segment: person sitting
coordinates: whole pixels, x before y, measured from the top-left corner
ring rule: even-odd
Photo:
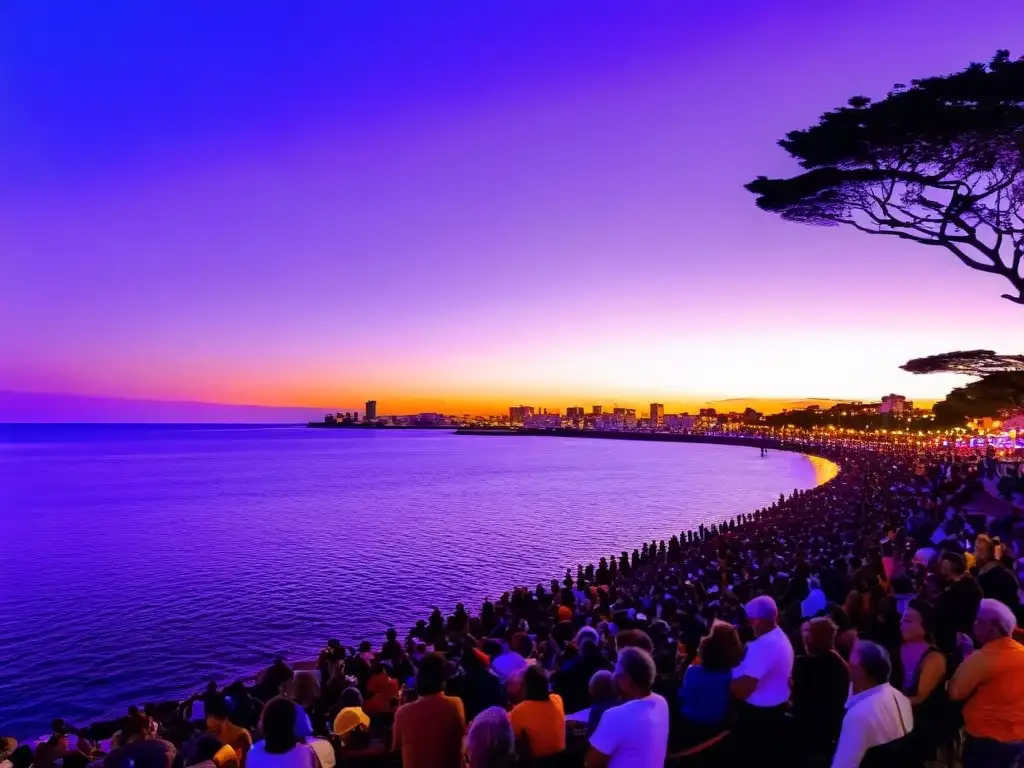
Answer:
[[[795,719],[802,747],[810,758],[832,755],[839,736],[849,693],[849,666],[835,649],[836,625],[829,617],[817,617],[803,624],[803,641],[806,654],[796,658],[794,664],[791,711]]]
[[[206,698],[206,721],[207,731],[216,737],[222,744],[227,745],[234,750],[239,768],[244,768],[247,755],[253,743],[250,731],[231,722],[230,717],[230,708],[224,696],[211,697]]]
[[[230,746],[225,744],[215,735],[211,733],[205,733],[196,740],[194,747],[184,761],[185,768],[196,766],[203,768],[222,768],[223,763],[217,763],[216,756],[222,752],[226,746],[229,751],[235,752]],[[237,759],[234,764],[237,765]]]
[[[466,750],[469,768],[508,768],[516,761],[515,740],[512,724],[508,713],[500,707],[494,706],[484,710],[471,722],[466,739]]]
[[[852,694],[846,705],[847,711],[843,721],[837,747],[831,768],[857,768],[863,765],[885,765],[891,763],[880,750],[868,755],[871,750],[904,739],[914,728],[912,705],[905,695],[890,685],[892,667],[889,655],[880,645],[869,641],[857,641],[851,654],[850,667]]]
[[[699,642],[696,661],[688,667],[684,673],[679,695],[683,721],[678,746],[682,748],[693,747],[711,738],[726,728],[730,705],[730,689],[734,669],[741,659],[743,651],[739,634],[731,624],[717,620],[712,623],[708,634]]]
[[[521,672],[527,667],[527,659],[532,655],[533,649],[532,639],[525,633],[517,633],[510,639],[507,650],[493,658],[490,667],[504,683],[517,672]]]
[[[371,716],[389,714],[394,713],[400,686],[398,681],[391,677],[382,663],[378,661],[371,665],[371,674],[367,684],[367,691],[370,697],[366,700],[364,710]]]
[[[392,744],[392,751],[401,751],[403,768],[461,768],[463,761],[462,744],[466,731],[466,724],[464,708],[461,699],[443,694],[446,659],[438,653],[428,653],[421,659],[416,679],[417,700],[400,706],[395,715]]]
[[[544,670],[536,664],[525,669],[523,685],[525,699],[511,710],[510,717],[517,743],[517,752],[526,759],[533,759],[549,757],[564,751],[566,743],[564,707],[559,694],[550,693],[548,677]]]
[[[981,601],[974,627],[974,636],[981,647],[961,664],[948,686],[951,700],[963,702],[964,729],[966,736],[963,753],[963,768],[1014,767],[1024,758],[1024,647],[1011,637],[1016,623],[1014,613],[1002,602],[988,597]]]
[[[656,667],[651,655],[639,647],[626,647],[619,652],[614,675],[623,703],[605,710],[596,730],[590,737],[590,747],[585,759],[585,768],[663,768],[666,759],[670,720],[668,704],[663,697],[652,692],[656,676]]]
[[[247,768],[318,768],[316,753],[302,741],[301,737],[296,731],[299,708],[295,703],[280,695],[268,701],[263,710],[260,721],[260,729],[264,736],[263,740],[255,744],[249,752],[247,759]]]
[[[134,768],[171,768],[176,752],[175,745],[153,736],[153,730],[150,718],[137,712],[127,718],[121,731],[120,742],[121,746],[111,751],[104,759],[103,764],[104,768],[125,768],[130,765]]]
[[[591,704],[588,713],[588,722],[586,734],[589,738],[595,731],[605,711],[618,704],[619,700],[613,675],[609,670],[598,670],[592,677],[589,684],[589,693]]]
[[[447,682],[446,691],[449,695],[458,696],[463,702],[467,721],[472,721],[481,711],[495,706],[504,708],[506,700],[506,691],[499,677],[488,668],[489,660],[485,652],[468,643],[463,649],[461,656],[461,664],[462,674],[458,675]]]
[[[568,712],[581,711],[592,705],[589,694],[589,684],[595,673],[600,670],[610,670],[611,665],[601,653],[596,639],[597,635],[595,631],[589,628],[590,632],[581,631],[577,637],[579,654],[566,658],[552,678],[553,689],[562,697]]]

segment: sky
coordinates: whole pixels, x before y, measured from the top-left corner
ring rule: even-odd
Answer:
[[[775,142],[855,95],[883,96],[893,83],[956,70],[1013,45],[1024,22],[1020,0],[993,0],[982,14],[964,14],[962,2],[674,1],[534,0],[481,2],[109,0],[103,3],[5,0],[0,18],[0,390],[123,398],[345,408],[375,397],[381,412],[499,412],[518,402],[553,408],[597,402],[685,404],[730,398],[877,398],[892,391],[918,399],[939,399],[962,378],[912,376],[897,369],[908,358],[966,347],[1020,353],[1022,309],[1002,299],[1000,279],[969,271],[944,251],[857,233],[792,224],[757,210],[743,184],[757,176],[790,174],[796,165]]]

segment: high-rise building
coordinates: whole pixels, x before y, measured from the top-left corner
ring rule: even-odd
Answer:
[[[650,423],[652,427],[662,425],[664,421],[664,405],[659,403],[650,403]]]
[[[535,411],[534,407],[530,406],[520,405],[518,406],[513,406],[509,408],[509,421],[510,425],[522,425],[527,417],[534,415]]]
[[[377,418],[377,400],[368,400],[365,404],[365,413],[364,420],[372,420]]]
[[[603,407],[600,405],[593,405],[592,408],[592,415],[597,416],[602,415],[603,411]]]
[[[570,420],[582,420],[584,417],[584,407],[568,407],[566,410],[566,418]]]

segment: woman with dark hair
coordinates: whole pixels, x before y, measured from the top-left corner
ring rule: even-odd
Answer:
[[[528,760],[553,756],[565,750],[565,719],[562,698],[557,694],[550,693],[547,673],[536,664],[526,667],[523,678],[524,700],[512,709],[510,716],[520,755]]]
[[[312,749],[301,740],[296,731],[296,723],[300,714],[297,705],[289,699],[282,697],[275,697],[265,704],[260,722],[260,727],[265,739],[254,746],[247,757],[247,768],[319,768],[319,761]]]
[[[730,688],[734,668],[742,659],[743,647],[735,626],[716,619],[707,634],[700,640],[696,661],[686,669],[679,693],[682,720],[672,741],[678,748],[688,748],[704,742],[725,730],[729,716]]]
[[[933,759],[937,749],[951,737],[955,724],[950,719],[952,715],[945,685],[948,675],[947,657],[937,648],[935,640],[935,611],[932,605],[923,599],[916,598],[909,601],[900,623],[901,639],[898,656],[898,667],[893,682],[909,699],[913,707],[915,740],[919,746],[919,756],[924,759]]]

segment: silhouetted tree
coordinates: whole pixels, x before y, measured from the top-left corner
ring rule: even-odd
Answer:
[[[990,350],[969,350],[944,353],[913,359],[901,366],[902,370],[917,374],[942,373],[956,373],[981,377],[994,373],[1009,372],[1024,372],[1024,355],[1000,355]]]
[[[989,417],[995,418],[1004,417],[1024,407],[1024,372],[1000,372],[990,374],[978,380],[952,390],[946,398],[933,406],[936,424],[946,426],[959,426],[969,419]]]
[[[912,81],[910,87],[898,83],[885,99],[874,102],[864,96],[852,97],[846,106],[824,114],[816,126],[791,132],[779,143],[806,171],[786,180],[760,177],[745,187],[758,196],[757,205],[788,220],[823,226],[846,225],[867,233],[890,236],[948,250],[968,267],[1005,278],[1015,290],[1002,297],[1024,305],[1024,163],[1024,59],[1011,60],[1008,51],[1000,50],[987,66],[975,63],[958,73]]]

